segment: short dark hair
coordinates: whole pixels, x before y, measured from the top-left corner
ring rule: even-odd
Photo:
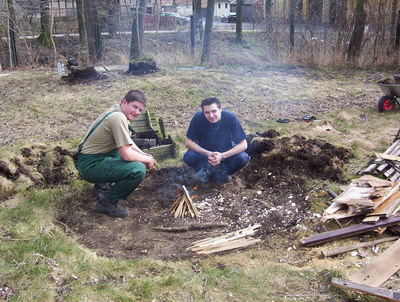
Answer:
[[[146,105],[146,98],[143,92],[139,90],[130,90],[125,96],[124,98],[127,102],[128,103],[136,101],[141,103],[144,105]]]
[[[221,104],[220,100],[214,97],[210,97],[205,99],[201,102],[201,106],[202,110],[204,110],[204,106],[208,106],[214,104],[216,104],[218,107],[219,109],[221,106]]]

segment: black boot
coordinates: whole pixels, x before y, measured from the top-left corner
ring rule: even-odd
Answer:
[[[111,184],[109,183],[96,183],[93,187],[93,192],[98,198],[102,198],[104,196],[109,192],[111,188]]]
[[[127,208],[119,204],[118,205],[118,200],[113,200],[109,197],[106,195],[102,197],[101,197],[99,201],[96,205],[96,208],[100,211],[110,216],[114,217],[123,218],[127,216],[129,212]]]

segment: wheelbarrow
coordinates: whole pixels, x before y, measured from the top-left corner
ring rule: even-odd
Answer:
[[[381,81],[377,83],[381,90],[384,94],[385,95],[381,97],[378,102],[378,108],[379,112],[385,112],[393,110],[395,107],[397,103],[398,107],[400,105],[399,101],[400,95],[400,85],[396,84],[389,83],[385,83],[385,81]]]

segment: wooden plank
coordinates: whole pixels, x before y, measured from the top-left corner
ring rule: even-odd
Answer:
[[[359,283],[370,286],[379,286],[383,283],[400,269],[400,238],[384,252],[379,256],[374,258],[369,265],[355,274],[350,276],[349,280],[356,283]]]
[[[353,179],[352,182],[353,183],[357,184],[359,186],[367,185],[367,184],[372,187],[388,187],[392,185],[392,182],[369,175],[364,175],[357,179]]]
[[[388,163],[384,163],[380,165],[376,168],[375,172],[379,172],[382,173],[385,169],[389,167],[389,164]]]
[[[212,238],[206,238],[192,243],[186,250],[192,250],[195,248],[203,247],[208,245],[211,243],[215,244],[227,241],[237,240],[238,239],[253,235],[257,229],[261,227],[260,223],[237,231],[220,236]]]
[[[261,239],[257,239],[251,238],[248,239],[246,238],[243,239],[235,241],[225,242],[215,246],[213,246],[203,250],[197,251],[197,254],[209,254],[219,252],[226,251],[234,249],[243,248],[261,241]]]
[[[372,164],[362,171],[361,170],[360,174],[373,172],[378,166],[379,164],[383,162],[383,159],[381,158],[377,158]],[[388,149],[383,152],[383,154],[390,154],[395,148],[400,147],[400,140],[398,140],[391,144]]]
[[[392,168],[390,168],[385,172],[383,173],[385,177],[388,177],[386,178],[390,177],[394,172],[395,174],[395,169],[391,167]],[[389,168],[389,165],[388,166]]]
[[[363,214],[361,213],[355,213],[349,214],[347,210],[340,210],[336,212],[331,214],[325,214],[321,217],[321,221],[324,222],[328,221],[329,220],[335,219],[337,220],[352,217],[357,216]]]
[[[340,203],[346,203],[351,200],[360,200],[364,199],[365,200],[369,200],[369,196],[374,193],[374,188],[370,187],[358,187],[354,184],[352,184],[348,186],[348,188],[332,201]]]
[[[395,161],[400,162],[400,157],[398,156],[387,154],[380,153],[376,153],[376,156],[384,159],[387,160]]]
[[[376,240],[362,243],[360,243],[348,246],[345,246],[334,248],[329,249],[325,251],[321,251],[324,256],[324,257],[328,257],[335,256],[341,254],[361,248],[366,247],[373,246],[382,243],[391,241],[396,240],[400,237],[397,236],[392,236],[394,237],[389,237]]]
[[[393,216],[386,219],[383,219],[375,224],[371,225],[372,224],[360,224],[354,225],[340,229],[330,231],[318,234],[305,240],[301,242],[301,245],[306,246],[312,246],[331,241],[338,239],[347,237],[367,232],[372,231],[378,228],[385,227],[398,224],[400,223],[400,217]]]
[[[357,283],[336,278],[332,278],[332,282],[331,280],[332,285],[343,289],[356,291],[359,292],[366,294],[375,296],[391,301],[400,301],[400,292],[393,292],[389,290],[360,284]]]
[[[398,181],[400,178],[400,172],[396,171],[398,172],[396,172],[390,177],[390,181],[397,182],[398,182]]]
[[[388,198],[372,212],[366,215],[369,216],[380,216],[387,217],[391,215],[397,208],[400,204],[400,192],[397,192]]]
[[[379,221],[380,219],[380,217],[378,216],[369,216],[365,218],[362,221],[362,223],[373,224]]]

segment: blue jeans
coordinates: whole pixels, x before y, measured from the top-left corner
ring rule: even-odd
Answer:
[[[227,175],[231,175],[246,165],[250,158],[248,154],[244,152],[240,152],[240,153],[225,159],[222,161],[221,166],[226,171]],[[191,150],[188,150],[183,157],[183,161],[188,165],[198,171],[202,169],[209,170],[213,168],[208,162],[208,158],[201,154]]]

